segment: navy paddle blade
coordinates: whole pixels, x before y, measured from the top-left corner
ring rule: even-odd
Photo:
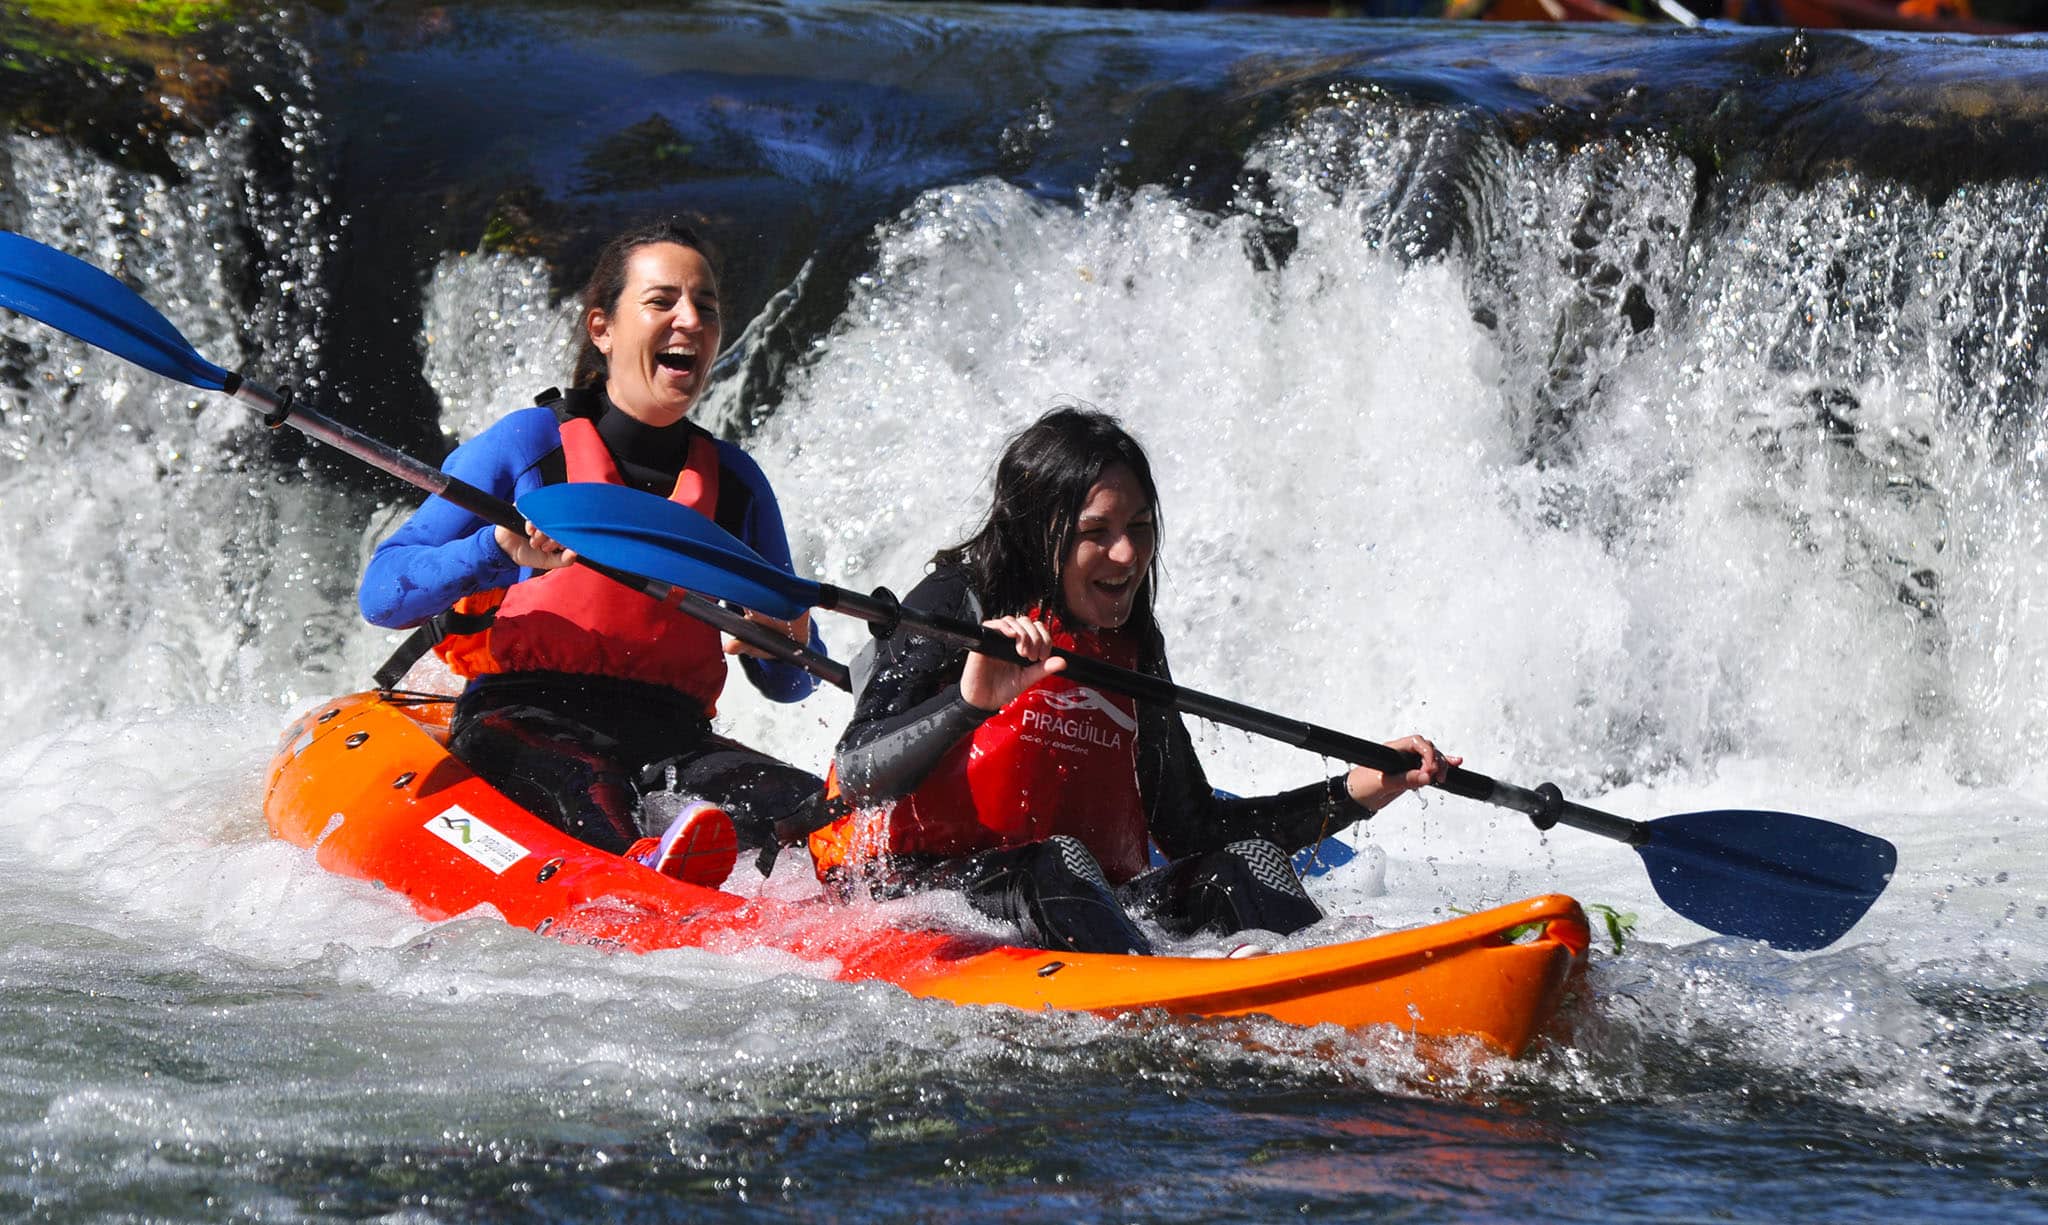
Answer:
[[[94,266],[16,233],[0,231],[0,304],[159,374],[205,390],[224,391],[232,373],[200,356],[164,316],[118,280]]]
[[[547,535],[594,562],[736,604],[778,619],[791,619],[818,603],[819,585],[778,568],[702,515],[671,500],[628,487],[594,483],[568,483],[545,486],[518,498],[518,510]]]
[[[1896,864],[1896,848],[1888,841],[1838,824],[1792,813],[1728,810],[1677,815],[1646,822],[1652,838],[1638,847],[1656,892],[1673,910],[1699,924],[1725,934],[1766,941],[1777,948],[1800,952],[1825,947],[1841,937],[1863,916],[1888,884]]]

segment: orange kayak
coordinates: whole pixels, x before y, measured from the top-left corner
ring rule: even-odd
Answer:
[[[423,917],[438,921],[489,904],[510,923],[562,940],[638,952],[683,946],[730,952],[769,946],[829,965],[839,979],[890,981],[914,995],[959,1003],[1116,1014],[1151,1009],[1196,1016],[1264,1015],[1299,1025],[1392,1026],[1429,1039],[1473,1036],[1514,1057],[1522,1052],[1557,1010],[1570,978],[1583,966],[1590,930],[1578,903],[1559,894],[1537,897],[1435,925],[1311,949],[1235,959],[1061,953],[1001,945],[987,938],[887,926],[862,907],[744,897],[682,883],[570,838],[512,803],[444,750],[448,701],[368,692],[322,703],[287,729],[271,767],[265,802],[267,824],[278,838],[313,849],[323,868],[374,882],[403,895]]]

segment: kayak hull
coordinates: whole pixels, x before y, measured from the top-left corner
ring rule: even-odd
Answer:
[[[684,946],[731,953],[770,946],[825,965],[840,979],[889,981],[915,995],[958,1003],[1115,1014],[1154,1009],[1194,1016],[1264,1015],[1297,1025],[1390,1026],[1429,1039],[1472,1036],[1511,1056],[1521,1054],[1554,1014],[1584,959],[1590,931],[1577,902],[1556,894],[1425,927],[1311,949],[1234,959],[1060,953],[1002,945],[986,938],[888,926],[867,907],[749,898],[686,884],[576,841],[521,809],[445,752],[448,702],[366,692],[320,704],[287,729],[271,767],[264,808],[270,829],[281,839],[312,849],[323,867],[400,893],[424,917],[437,921],[490,905],[508,922],[561,940],[637,952]]]

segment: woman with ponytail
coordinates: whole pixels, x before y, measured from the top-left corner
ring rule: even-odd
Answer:
[[[816,777],[713,734],[710,722],[727,676],[727,654],[738,654],[750,683],[773,701],[800,701],[816,686],[808,672],[757,654],[676,609],[591,571],[530,523],[522,536],[433,497],[374,552],[358,597],[366,619],[386,627],[426,626],[435,650],[468,682],[453,712],[451,751],[522,806],[599,849],[631,853],[660,870],[706,885],[722,882],[739,845],[765,846],[777,821],[801,822],[822,787]],[[685,226],[663,222],[616,236],[602,249],[582,297],[579,350],[570,393],[509,414],[449,455],[444,471],[507,501],[552,481],[601,481],[634,486],[694,507],[785,568],[791,563],[780,510],[763,473],[743,451],[688,419],[706,387],[723,336],[717,278],[703,242]],[[640,797],[658,789],[688,798],[675,822],[641,812]],[[748,614],[802,644],[823,650],[806,616],[788,623]]]

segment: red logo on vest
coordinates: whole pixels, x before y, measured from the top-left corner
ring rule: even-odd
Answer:
[[[951,856],[1031,843],[1064,833],[1088,845],[1113,883],[1128,880],[1148,867],[1148,833],[1136,772],[1137,710],[1133,698],[1099,691],[1054,675],[1014,700],[953,748],[914,793],[882,813],[859,813],[842,821],[860,826],[837,831],[840,836],[812,842],[822,870],[833,847],[842,847],[847,858],[860,859],[878,852]],[[1052,621],[1054,645],[1129,669],[1135,664],[1136,646],[1125,632],[1071,634]]]

